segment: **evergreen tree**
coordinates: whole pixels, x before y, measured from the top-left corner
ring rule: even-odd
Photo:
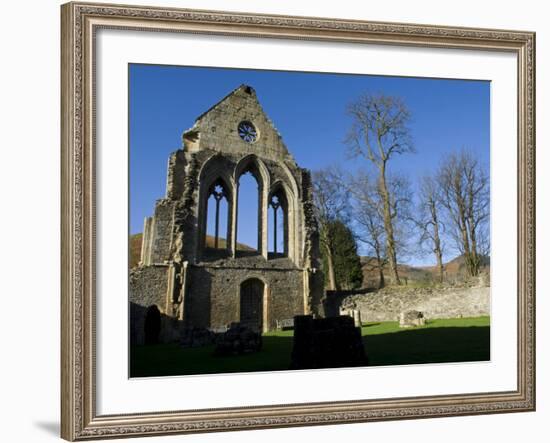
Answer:
[[[357,252],[357,245],[353,233],[345,223],[340,220],[336,220],[329,223],[327,227],[333,240],[333,259],[336,289],[348,290],[358,288],[362,286],[363,276],[360,258]],[[323,247],[321,251],[325,269],[328,264],[326,253]]]

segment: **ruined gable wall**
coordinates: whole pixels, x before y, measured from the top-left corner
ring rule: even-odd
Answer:
[[[311,197],[309,175],[296,164],[270,120],[266,116],[258,102],[254,91],[241,87],[198,118],[193,128],[184,134],[184,149],[172,153],[169,158],[165,198],[157,201],[150,231],[149,260],[143,264],[176,263],[176,270],[183,270],[183,261],[188,262],[183,305],[183,316],[187,326],[222,327],[239,320],[240,285],[244,280],[256,276],[265,282],[269,289],[267,304],[269,329],[275,328],[277,319],[287,319],[307,311],[316,313],[313,307],[323,295],[322,273],[318,268],[318,238],[315,220],[311,216]],[[237,167],[251,153],[264,165],[263,180],[266,196],[278,182],[284,183],[289,203],[289,239],[294,263],[288,258],[282,267],[261,256],[256,257],[249,263],[242,257],[228,258],[224,263],[212,263],[203,256],[202,243],[206,221],[200,218],[205,216],[204,199],[210,182],[218,176],[224,176],[233,196],[237,189],[238,174]],[[170,278],[166,267],[146,266],[134,275],[131,292],[144,294],[130,299],[140,306],[155,302],[167,304],[165,300]],[[258,140],[252,143],[244,142],[238,134],[238,124],[246,120],[252,122],[260,134]],[[267,211],[264,211],[260,226],[267,225]],[[231,215],[238,218],[238,208],[234,207]],[[180,273],[175,277],[180,284],[184,278]]]
[[[280,136],[258,102],[254,91],[247,93],[245,88],[241,88],[200,117],[195,126],[200,131],[199,149],[209,149],[226,153],[231,153],[244,155],[249,154],[255,154],[269,159],[278,160],[292,159]],[[253,143],[247,143],[240,138],[237,128],[241,121],[251,121],[259,132],[259,139]]]

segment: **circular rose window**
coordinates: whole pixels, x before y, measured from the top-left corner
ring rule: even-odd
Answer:
[[[238,126],[238,133],[242,140],[248,143],[254,143],[258,138],[258,133],[255,127],[251,122],[247,121],[241,121]]]

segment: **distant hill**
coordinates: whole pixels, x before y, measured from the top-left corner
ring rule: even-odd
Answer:
[[[129,268],[133,268],[137,266],[140,260],[141,255],[142,233],[137,233],[139,234],[130,235],[129,246]]]
[[[398,271],[400,278],[410,283],[432,281],[437,274],[437,270],[436,266],[414,266],[403,264],[398,264]],[[444,264],[445,274],[445,278],[450,281],[463,280],[466,275],[466,269],[464,256],[460,255]],[[364,277],[363,282],[363,287],[377,287],[379,278],[375,258],[362,256],[361,260],[363,267],[363,273]],[[490,268],[490,258],[485,256],[482,265],[482,272],[489,272]],[[388,282],[390,280],[388,264],[384,268],[384,276]]]
[[[454,275],[466,272],[466,267],[464,255],[460,255],[451,260],[444,265],[446,272],[450,275]],[[488,271],[488,268],[490,268],[490,257],[486,256],[482,256],[482,266],[481,264],[482,271]],[[427,267],[423,268],[436,273],[436,266]]]
[[[130,242],[129,253],[129,264],[130,268],[136,267],[139,263],[141,257],[142,233],[138,233],[136,234],[130,235],[129,244]],[[244,251],[254,251],[255,249],[245,244],[237,243],[237,250]],[[206,246],[213,249],[215,240],[213,236],[207,235],[206,240]],[[218,248],[226,248],[226,240],[220,237]]]
[[[362,256],[361,260],[363,272],[363,287],[377,287],[379,282],[379,272],[377,268],[376,260],[374,257]],[[404,264],[398,264],[398,271],[400,278],[410,282],[421,281],[427,281],[432,279],[432,272],[429,270]],[[391,281],[389,271],[389,266],[387,263],[384,267],[384,276],[387,282]]]

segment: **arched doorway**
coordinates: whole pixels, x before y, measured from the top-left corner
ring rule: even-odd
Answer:
[[[240,292],[240,321],[241,325],[250,328],[255,331],[262,332],[263,320],[263,310],[264,284],[261,280],[255,278],[244,281],[241,285]]]
[[[156,344],[159,342],[159,338],[161,325],[161,315],[159,310],[156,305],[152,305],[146,311],[144,328],[145,336],[145,344]]]

